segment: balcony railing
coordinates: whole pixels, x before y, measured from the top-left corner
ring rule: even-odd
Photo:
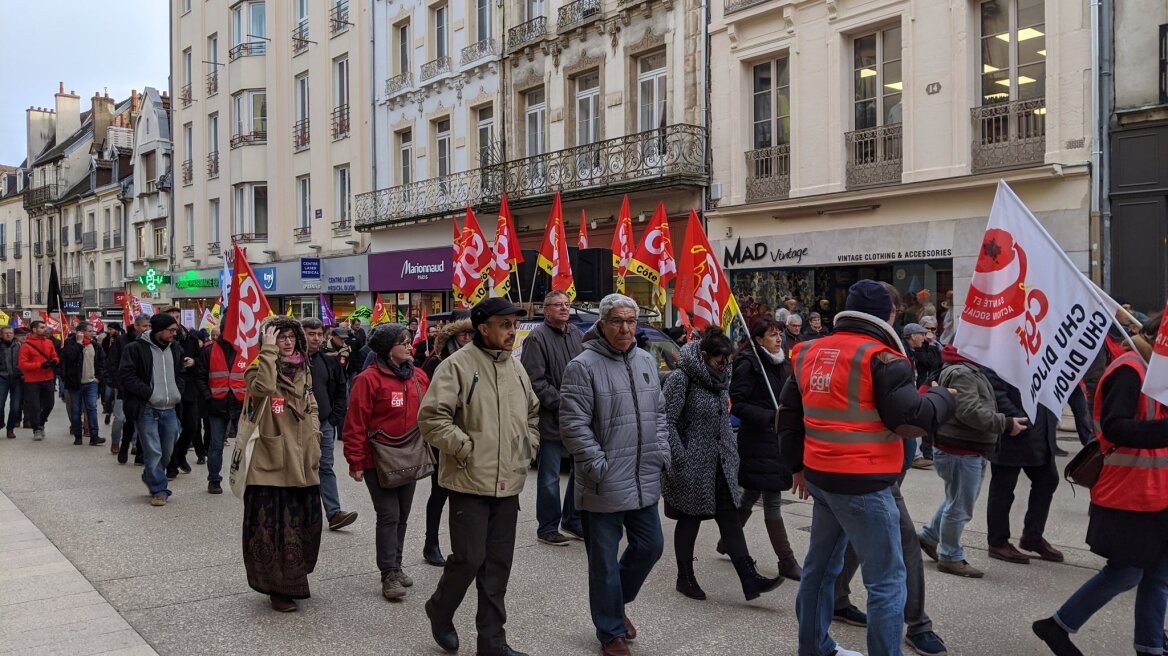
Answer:
[[[53,258],[56,254],[56,241],[51,239],[45,240],[44,249],[45,255]]]
[[[38,241],[39,242],[33,242],[32,248],[34,257],[43,257],[44,253],[44,247],[43,243]]]
[[[1045,155],[1045,97],[1026,100],[1007,102],[972,108],[971,113],[973,122],[972,171],[977,172],[996,170],[1043,163]]]
[[[182,251],[182,255],[184,259],[193,259],[195,254],[195,249],[194,245],[184,245]]]
[[[45,206],[52,203],[57,200],[60,192],[60,187],[56,184],[46,184],[26,190],[24,195],[23,204],[25,210],[32,216],[37,216],[49,210]]]
[[[92,251],[97,250],[97,232],[94,231],[83,232],[81,241],[83,251]]]
[[[547,17],[541,16],[510,28],[508,32],[507,46],[508,50],[514,49],[537,42],[546,36],[547,32]]]
[[[253,130],[252,132],[240,134],[232,134],[229,146],[233,149],[241,146],[261,144],[266,143],[267,135],[266,130]]]
[[[219,177],[219,154],[217,150],[208,153],[206,157],[206,174],[209,180]]]
[[[291,38],[292,42],[292,52],[293,56],[297,55],[308,50],[309,43],[309,27],[306,19],[305,22],[300,23],[293,29]]]
[[[768,0],[726,0],[724,4],[724,14],[730,14],[765,2]]]
[[[181,167],[182,184],[185,186],[193,184],[193,162],[190,158],[182,162]]]
[[[233,241],[240,243],[247,243],[266,242],[268,238],[268,233],[251,232],[253,233],[243,233],[233,234],[232,237]]]
[[[347,236],[351,234],[352,228],[352,222],[347,219],[332,222],[332,227],[334,236]]]
[[[22,259],[23,255],[23,243],[20,239],[13,242],[13,255],[14,259]]]
[[[266,41],[258,41],[242,43],[231,48],[228,53],[229,61],[234,61],[242,57],[254,56],[258,56],[266,54]]]
[[[188,83],[182,86],[180,90],[180,100],[184,108],[189,107],[193,101],[192,84],[188,82]]]
[[[293,137],[294,151],[298,152],[308,148],[310,144],[310,123],[308,117],[295,122],[293,128]]]
[[[80,297],[82,292],[82,285],[80,277],[66,277],[61,279],[61,292],[63,296],[72,297]]]
[[[471,64],[485,57],[495,55],[497,51],[495,39],[489,38],[470,45],[462,49],[460,61],[463,66]]]
[[[208,242],[208,255],[221,255],[221,245],[217,242]]]
[[[205,76],[205,87],[207,96],[212,96],[217,94],[219,85],[218,74],[218,68],[214,67],[212,71]]]
[[[745,152],[747,177],[746,182],[746,202],[752,202],[773,199],[787,198],[790,190],[790,144],[783,144]]]
[[[396,76],[386,79],[385,94],[387,98],[392,96],[412,85],[413,81],[412,71],[406,71]]]
[[[449,73],[451,69],[451,56],[442,56],[425,63],[421,66],[419,78],[420,82],[424,82],[444,73]]]
[[[332,111],[331,118],[331,132],[333,140],[337,140],[348,137],[350,132],[350,116],[348,104],[344,104],[337,107]]]
[[[294,228],[293,234],[295,242],[304,242],[311,239],[311,226],[302,226],[300,227]]]
[[[902,173],[902,124],[898,123],[845,133],[845,140],[848,158],[846,166],[846,185],[849,189],[888,184],[900,183]]]
[[[563,31],[583,24],[601,15],[602,0],[576,0],[559,8],[558,13],[557,29]]]
[[[350,25],[349,20],[349,4],[348,0],[336,0],[330,11],[329,20],[331,35],[336,35],[348,30]]]
[[[459,212],[469,205],[496,204],[504,190],[512,206],[534,206],[556,191],[561,191],[567,199],[587,198],[629,191],[706,183],[709,175],[706,153],[707,131],[702,127],[680,124],[455,174],[357,195],[354,210],[358,230],[415,222]]]
[[[103,235],[102,242],[102,250],[109,250],[111,247],[111,237],[109,233]]]

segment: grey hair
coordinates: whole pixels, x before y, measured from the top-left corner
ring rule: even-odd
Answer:
[[[135,325],[142,322],[149,322],[151,317],[145,314],[140,314],[135,317],[134,322]]]
[[[544,305],[548,304],[553,298],[558,297],[569,298],[567,293],[563,291],[559,290],[552,290],[547,293],[544,297],[543,302]]]
[[[920,318],[919,322],[922,326],[927,323],[932,324],[935,328],[938,324],[937,317],[929,315],[930,316],[924,316]]]
[[[601,301],[599,307],[600,319],[604,320],[607,319],[613,310],[619,308],[632,309],[635,313],[639,311],[639,307],[635,300],[625,295],[617,293],[606,295]]]
[[[802,317],[796,313],[792,313],[787,316],[785,323],[787,326],[797,323],[801,325],[803,322]]]
[[[307,317],[300,321],[302,328],[306,330],[313,329],[323,329],[323,323],[320,319],[313,317]]]

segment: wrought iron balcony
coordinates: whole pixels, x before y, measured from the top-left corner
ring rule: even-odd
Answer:
[[[1045,97],[975,107],[971,109],[973,124],[972,169],[974,173],[1043,163],[1045,155]]]
[[[420,82],[425,82],[441,74],[450,72],[451,68],[451,57],[447,55],[435,59],[425,63],[421,66],[419,78]]]
[[[208,242],[208,255],[221,255],[221,245],[217,242]]]
[[[487,56],[494,56],[497,52],[495,39],[489,38],[470,45],[462,49],[460,61],[463,66],[469,65]]]
[[[516,49],[539,41],[545,37],[547,33],[547,18],[544,16],[540,16],[510,28],[508,32],[507,46],[508,50]]]
[[[82,234],[82,247],[84,251],[92,251],[97,250],[97,231],[89,231]]]
[[[49,239],[44,242],[44,252],[46,256],[53,257],[56,255],[56,240]]]
[[[20,239],[13,242],[13,259],[22,259],[23,255],[23,243]]]
[[[54,202],[58,199],[60,191],[60,186],[56,184],[47,184],[25,190],[23,202],[24,209],[28,212],[30,216],[37,216],[44,213],[48,210],[45,206]]]
[[[496,199],[501,189],[502,176],[500,170],[476,169],[452,174],[441,179],[435,178],[357,195],[355,199],[354,212],[358,229],[412,222],[463,210],[469,205],[477,205],[485,199]]]
[[[412,71],[407,71],[386,80],[385,90],[385,94],[387,98],[391,97],[411,86],[413,82]]]
[[[848,158],[846,166],[846,185],[848,189],[900,183],[902,173],[902,123],[897,123],[845,133],[845,140]]]
[[[181,167],[182,184],[185,186],[193,184],[193,162],[190,158],[182,162]]]
[[[602,6],[601,0],[577,0],[558,8],[557,29],[561,31],[579,26],[600,17]]]
[[[295,242],[305,242],[311,240],[311,226],[302,226],[300,227],[294,228],[293,234]]]
[[[260,56],[266,54],[266,41],[262,41],[247,42],[239,44],[231,48],[228,53],[229,61],[234,61],[242,57],[255,56]]]
[[[790,188],[790,144],[783,144],[745,152],[747,169],[746,188],[746,203],[773,199],[783,199],[788,197]]]
[[[350,132],[350,116],[348,104],[344,104],[337,107],[332,111],[331,118],[331,133],[334,141],[348,137]]]
[[[347,236],[351,234],[352,228],[352,222],[347,219],[332,222],[333,235],[338,237],[342,236]]]
[[[208,153],[206,157],[206,172],[208,179],[213,179],[219,177],[219,152],[216,150]]]
[[[267,135],[266,130],[255,130],[251,132],[240,134],[233,134],[230,141],[230,147],[233,149],[242,146],[262,144],[266,144]]]
[[[761,4],[768,0],[726,0],[724,4],[724,14],[729,14],[746,9],[747,8]]]
[[[111,247],[111,238],[110,234],[104,234],[102,240],[102,250],[109,250]]]
[[[268,233],[251,232],[253,233],[240,233],[232,235],[232,240],[239,243],[249,243],[266,242],[268,238]]]
[[[218,74],[218,68],[214,67],[212,71],[205,76],[205,84],[207,97],[217,94],[219,85]]]
[[[309,46],[309,28],[306,18],[305,21],[295,26],[292,32],[292,52],[293,56],[306,52]]]
[[[82,285],[80,277],[66,277],[61,279],[61,292],[63,296],[72,297],[81,297]]]
[[[350,25],[349,18],[349,4],[348,0],[336,0],[330,11],[329,19],[331,35],[336,35],[348,30]]]
[[[293,135],[294,151],[299,152],[308,148],[310,144],[310,123],[308,117],[295,122],[293,128]]]
[[[182,255],[184,259],[194,259],[195,251],[194,245],[183,245]]]
[[[182,86],[180,90],[180,100],[184,108],[189,107],[193,101],[192,84],[188,82],[188,83]]]

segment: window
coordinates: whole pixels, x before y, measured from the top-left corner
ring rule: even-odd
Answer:
[[[231,33],[233,50],[242,45],[247,44],[248,54],[263,54],[266,48],[265,36],[266,38],[266,25],[265,6],[263,2],[248,2],[235,5],[231,10]]]
[[[193,123],[186,123],[183,127],[182,145],[183,149],[183,158],[187,163],[193,159]],[[184,182],[190,182],[189,176],[184,170]]]
[[[434,32],[435,50],[435,58],[445,58],[448,54],[448,8],[445,4],[437,7],[432,10]]]
[[[410,41],[410,24],[406,22],[396,27],[398,45],[397,52],[397,74],[403,74],[411,71],[411,59],[410,55],[412,47]]]
[[[480,42],[488,40],[491,34],[491,0],[475,0],[476,36],[476,42]]]
[[[545,143],[546,107],[543,87],[524,93],[525,114],[526,156],[540,155],[544,153]]]
[[[665,51],[661,51],[639,58],[637,63],[638,79],[638,131],[645,131],[666,126],[667,79]]]
[[[211,73],[213,76],[217,76],[217,71],[218,67],[214,65],[218,62],[217,54],[218,48],[218,38],[216,33],[207,38],[206,52],[207,60],[210,65]]]
[[[109,208],[105,208],[103,211],[103,219],[104,231],[106,235],[110,232],[111,220],[111,212]],[[96,227],[91,224],[88,228],[89,231],[95,231]]]
[[[165,226],[159,226],[154,228],[153,233],[154,258],[159,258],[166,257],[168,253],[167,239]]]
[[[109,260],[104,263],[104,279],[105,284],[102,286],[108,287],[112,287],[114,284],[112,266],[112,264]]]
[[[22,219],[17,219],[15,223],[15,242],[22,242]]]
[[[309,176],[301,176],[296,178],[297,218],[297,226],[300,228],[307,228],[310,226],[311,214],[311,184]]]
[[[147,255],[146,250],[146,229],[145,224],[139,224],[135,226],[135,239],[136,251],[135,251],[137,259],[145,259]]]
[[[753,88],[753,149],[761,149],[790,143],[790,82],[787,56],[755,65],[752,70]]]
[[[185,245],[189,246],[193,246],[195,239],[195,229],[194,208],[193,204],[188,204],[184,206],[184,218],[186,230],[186,240]]]
[[[192,53],[189,47],[182,52],[182,67],[183,83],[189,87],[192,82]]]
[[[247,183],[234,186],[234,206],[233,210],[234,222],[233,234],[240,235],[251,235],[259,239],[266,239],[268,231],[267,200],[267,189],[266,185]]]
[[[1168,104],[1168,24],[1159,26],[1159,90],[1160,104]]]
[[[216,113],[208,116],[208,120],[207,135],[208,143],[207,145],[209,153],[216,153],[218,150],[218,114]]]
[[[477,110],[477,130],[476,134],[478,149],[478,159],[480,166],[486,165],[493,162],[492,151],[494,139],[494,129],[493,106],[489,105]]]
[[[220,200],[216,198],[209,201],[208,216],[210,224],[210,242],[216,244],[220,243]]]
[[[294,149],[298,150],[309,147],[310,142],[310,125],[309,121],[310,111],[309,80],[309,75],[306,73],[294,78]]]
[[[399,184],[406,185],[413,182],[412,171],[413,158],[412,139],[412,131],[409,130],[398,133],[399,169]]]
[[[435,172],[438,178],[443,178],[449,176],[451,172],[450,159],[451,154],[450,149],[451,145],[450,120],[448,118],[434,122],[435,140],[435,160],[436,168]]]
[[[526,0],[526,9],[527,13],[526,17],[528,21],[545,16],[545,0]]]
[[[181,9],[182,7],[182,13],[186,13],[191,11],[191,0],[182,0]]]
[[[600,103],[599,74],[596,70],[575,78],[576,145],[586,145],[594,143],[600,140]]]
[[[339,59],[334,62],[334,90],[335,94],[334,103],[334,107],[341,107],[349,105],[349,66],[348,57]]]
[[[857,38],[853,41],[854,67],[854,129],[859,130],[902,123],[901,29],[896,27]]]
[[[295,12],[295,17],[297,25],[307,27],[308,19],[308,0],[294,0]]]
[[[233,112],[234,134],[238,137],[251,137],[247,140],[266,140],[266,91],[244,91],[233,96]]]
[[[85,231],[88,232],[94,232],[96,229],[96,217],[95,213],[91,212],[87,216]],[[107,208],[103,210],[103,214],[106,224],[109,224],[110,210]]]
[[[335,168],[335,183],[334,187],[336,196],[336,202],[335,215],[337,223],[341,225],[347,225],[350,217],[350,171],[348,166],[343,166]]]
[[[252,215],[254,230],[257,234],[266,236],[268,232],[267,197],[267,185],[254,185],[252,188],[251,201],[252,199]]]
[[[991,0],[980,5],[981,33],[981,89],[983,105],[1014,100],[1024,100],[1043,97],[1045,93],[1045,72],[1046,50],[1043,0]]]

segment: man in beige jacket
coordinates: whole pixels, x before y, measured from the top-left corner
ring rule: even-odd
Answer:
[[[457,652],[460,643],[452,620],[471,583],[478,577],[479,603],[476,620],[480,656],[524,656],[507,645],[504,627],[506,619],[504,600],[512,563],[520,493],[539,444],[538,419],[539,403],[524,368],[512,355],[519,318],[527,313],[501,297],[482,301],[472,309],[473,344],[452,354],[439,364],[421,406],[418,423],[424,440],[439,450],[439,484],[449,492],[451,554],[435,592],[425,607],[436,643],[450,653]]]

